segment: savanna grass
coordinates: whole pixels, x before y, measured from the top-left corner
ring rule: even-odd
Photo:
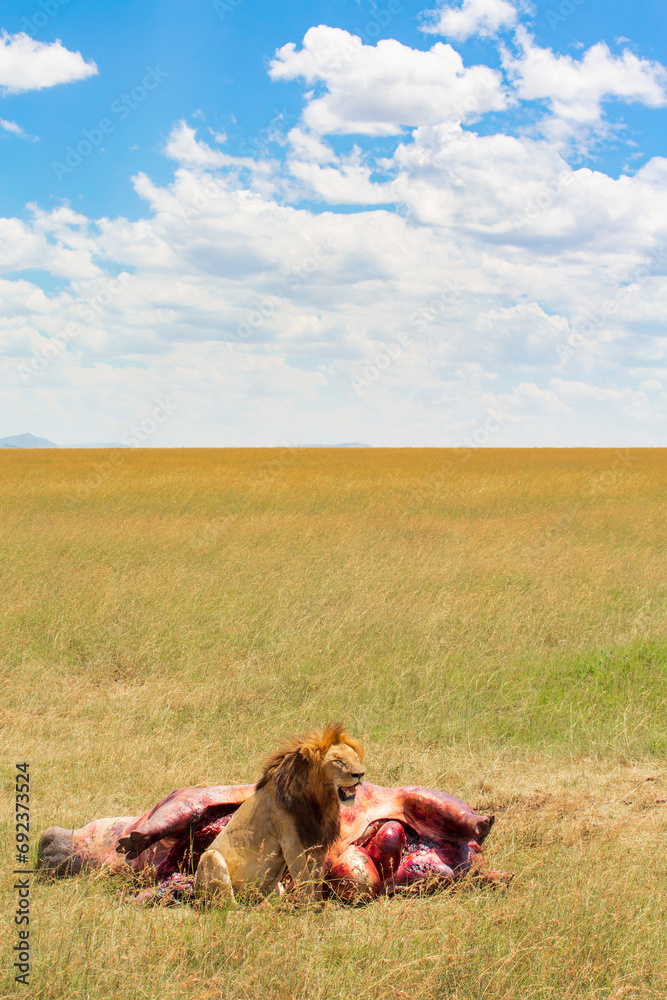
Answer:
[[[31,999],[100,998],[410,998],[461,1000],[667,997],[666,872],[666,537],[667,453],[661,450],[287,450],[0,451],[3,767],[7,799],[2,831],[5,871],[11,867],[13,762],[25,759],[32,765],[32,839],[47,825],[78,826],[101,815],[137,815],[175,787],[201,781],[232,783],[253,780],[261,757],[279,737],[339,717],[366,743],[368,778],[382,784],[423,784],[450,791],[499,816],[488,845],[488,865],[518,873],[507,892],[468,889],[425,898],[381,900],[365,908],[290,911],[272,906],[229,913],[173,909],[140,910],[121,904],[109,879],[92,876],[33,887]],[[3,891],[5,957],[15,940],[10,876]],[[7,959],[0,991],[14,993]]]

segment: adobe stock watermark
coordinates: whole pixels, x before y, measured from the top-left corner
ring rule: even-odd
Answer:
[[[205,182],[194,187],[194,194],[190,200],[190,207],[181,206],[180,213],[183,218],[190,219],[204,211],[209,204],[222,195],[229,195],[229,189],[222,178],[209,174]],[[242,157],[254,154],[264,154],[268,152],[268,147],[276,133],[276,127],[279,122],[289,125],[298,121],[298,116],[287,112],[274,109],[274,115],[269,124],[259,131],[255,137],[243,140],[239,148]]]
[[[376,8],[371,13],[369,18],[361,28],[356,26],[352,28],[352,33],[358,35],[363,42],[369,43],[378,38],[383,29],[386,29],[391,23],[394,17],[402,13],[404,8],[400,0],[391,0],[381,9]]]
[[[155,396],[155,405],[150,414],[137,423],[131,426],[121,437],[121,443],[131,448],[141,447],[147,443],[151,437],[165,421],[169,419],[178,408],[175,403],[165,396]]]
[[[104,139],[115,131],[119,123],[125,121],[169,75],[158,66],[154,67],[147,66],[143,79],[128,92],[124,92],[110,103],[110,114],[115,117],[102,116],[92,128],[82,130],[82,138],[74,145],[65,146],[63,161],[53,160],[50,166],[59,182],[69,175],[102,146]]]
[[[403,6],[400,0],[391,0],[381,9],[377,8],[372,11],[368,20],[361,27],[355,26],[350,29],[349,35],[360,38],[362,44],[373,45],[379,38],[383,30],[389,27],[394,18],[403,12]],[[336,58],[331,60],[330,64],[332,69],[342,69],[358,56],[359,48],[347,39],[339,39],[339,51]]]
[[[638,265],[627,275],[620,279],[625,283],[616,293],[614,297],[607,299],[597,308],[589,311],[571,330],[564,342],[555,345],[561,361],[565,361],[588,342],[593,342],[606,326],[609,320],[619,309],[623,303],[637,294],[643,282],[660,267],[667,263],[667,247],[661,246],[650,250],[650,256],[654,259]]]
[[[272,118],[268,125],[263,128],[251,139],[242,141],[239,150],[242,155],[266,154],[270,143],[275,142],[276,131],[279,124],[283,126],[291,126],[298,122],[300,116],[284,109],[280,110],[274,108]]]
[[[278,306],[285,294],[285,288],[277,288],[274,294],[268,294],[258,298],[243,320],[237,326],[235,331],[225,333],[224,341],[230,350],[237,345],[248,342],[254,332],[260,329],[268,320],[272,319]],[[330,237],[325,236],[320,238],[312,251],[297,264],[288,269],[283,276],[283,283],[293,289],[303,284],[322,267],[323,263],[335,253],[336,246]]]
[[[590,477],[585,487],[579,490],[579,500],[596,500],[612,487],[619,484],[629,468],[637,459],[630,448],[614,449],[613,460],[609,468]],[[533,559],[544,555],[548,544],[562,537],[571,527],[584,510],[584,504],[577,500],[561,511],[550,515],[546,528],[535,543],[526,547],[525,552]]]
[[[437,497],[451,487],[452,475],[459,473],[471,457],[474,450],[487,445],[491,437],[501,431],[507,422],[509,416],[498,403],[494,408],[488,408],[484,420],[480,421],[473,431],[465,435],[452,446],[442,449],[453,456],[444,459],[439,469],[429,474],[421,480],[419,489],[413,492],[409,503],[403,511],[404,516],[413,516],[421,511],[433,497]]]
[[[63,6],[67,6],[72,0],[38,0],[37,5],[39,9],[34,11],[30,17],[23,17],[22,24],[22,30],[31,37],[35,36],[36,32],[45,27],[51,20],[57,16]]]
[[[330,235],[320,238],[312,252],[305,257],[299,264],[293,266],[285,272],[284,279],[286,283],[292,287],[297,287],[318,271],[323,263],[335,253],[336,247]]]
[[[226,16],[231,13],[232,13],[246,1],[244,0],[213,0],[212,6],[221,22],[224,21]]]
[[[153,400],[154,406],[148,415],[128,428],[121,436],[121,443],[127,447],[105,449],[104,459],[93,464],[93,473],[76,488],[79,498],[100,487],[105,480],[122,466],[126,459],[128,449],[146,447],[150,439],[156,432],[174,413],[179,408],[168,396],[158,395]]]
[[[24,385],[34,376],[42,373],[53,360],[65,351],[70,342],[80,334],[83,328],[80,323],[70,322],[65,327],[63,331],[46,341],[44,345],[34,352],[34,356],[29,363],[17,365],[17,371]],[[96,319],[102,311],[125,287],[131,276],[126,272],[122,272],[115,278],[110,280],[95,295],[76,306],[76,312],[85,323],[89,323]]]
[[[502,412],[502,408],[499,406],[495,409],[489,407],[484,421],[479,424],[471,434],[467,434],[454,444],[454,448],[472,449],[478,447],[482,447],[486,445],[491,437],[503,428],[506,422],[508,414]]]
[[[498,88],[495,71],[490,70],[487,78],[476,83],[472,93],[455,105],[449,106],[443,113],[442,122],[459,122],[479,112],[482,102],[482,98],[497,92]]]
[[[463,290],[458,280],[447,279],[443,290],[426,304],[420,307],[416,312],[412,314],[409,321],[410,325],[414,327],[418,333],[422,334],[426,332],[428,325],[434,323],[440,315],[444,315],[460,297]]]
[[[350,382],[356,395],[360,397],[364,390],[370,386],[380,378],[381,374],[391,367],[403,354],[404,350],[408,350],[414,347],[414,343],[406,332],[400,332],[392,342],[382,344],[377,353],[372,357],[366,358],[361,369],[350,376]]]
[[[384,7],[373,10],[368,20],[360,27],[356,25],[350,29],[349,34],[361,39],[362,45],[372,45],[377,41],[381,34],[391,23],[396,16],[403,13],[403,4],[398,0],[390,0]],[[334,69],[341,69],[352,59],[360,53],[358,47],[345,39],[343,43],[340,62],[331,63]]]
[[[521,213],[515,213],[510,219],[510,224],[517,229],[523,228],[527,224],[536,220],[546,211],[553,207],[555,199],[564,189],[581,182],[576,171],[566,170],[560,172],[552,182],[545,183],[538,192],[525,206]]]
[[[364,390],[378,380],[382,373],[402,357],[404,350],[415,349],[416,343],[407,332],[401,332],[394,340],[387,344],[383,344],[377,354],[371,358],[366,358],[359,370],[350,376],[351,385],[356,395],[360,396]],[[462,294],[462,287],[457,280],[446,280],[445,289],[411,315],[409,323],[416,333],[423,336],[427,330],[441,315],[445,314]]]
[[[273,142],[280,143],[277,131],[277,125],[290,126],[299,120],[299,116],[284,109],[274,108],[272,117],[268,125],[259,130],[252,138],[243,140],[239,147],[240,157],[233,157],[237,162],[229,162],[230,167],[240,169],[249,165],[242,162],[243,157],[260,156],[268,152],[269,144]],[[229,187],[222,178],[207,173],[205,182],[194,187],[194,194],[190,200],[190,207],[180,205],[180,214],[185,218],[192,218],[202,212],[209,204],[222,195],[229,195]],[[260,163],[259,157],[254,163]]]
[[[545,15],[548,23],[552,29],[568,20],[576,10],[584,4],[586,0],[562,0],[558,7],[547,10]]]
[[[369,18],[362,27],[354,26],[350,33],[358,36],[365,44],[370,44],[379,37],[382,30],[387,28],[395,16],[403,12],[403,6],[400,0],[390,0],[383,9],[376,9],[372,11]],[[218,17],[222,22],[245,2],[245,0],[213,0],[212,6]],[[350,53],[357,51],[354,47],[350,46]]]
[[[245,343],[250,339],[253,332],[259,330],[265,322],[273,317],[279,298],[268,295],[256,300],[244,319],[238,324],[235,331],[225,333],[224,342],[230,350],[237,345]]]

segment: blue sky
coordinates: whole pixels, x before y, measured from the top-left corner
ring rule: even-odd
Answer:
[[[258,0],[168,0],[100,5],[89,0],[21,0],[0,6],[0,333],[3,390],[0,435],[29,431],[62,443],[122,440],[149,445],[273,445],[360,440],[376,445],[664,445],[667,386],[665,322],[667,243],[667,47],[663,4],[605,0],[459,0],[430,7],[396,0],[274,5]]]

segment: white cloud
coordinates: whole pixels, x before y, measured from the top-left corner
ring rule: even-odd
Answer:
[[[537,302],[527,302],[505,307],[495,308],[479,313],[475,328],[495,345],[495,360],[500,363],[511,361],[526,368],[553,364],[558,357],[556,347],[558,343],[565,342],[570,330],[566,317],[548,314]],[[491,359],[491,350],[480,350]]]
[[[657,441],[661,439],[666,424],[664,408],[650,401],[645,391],[641,387],[627,386],[615,384],[604,386],[576,381],[566,381],[556,378],[551,380],[550,385],[555,392],[572,405],[583,406],[590,404],[589,412],[593,414],[596,410],[613,414],[619,418],[632,421],[638,428],[645,423],[655,430]]]
[[[3,30],[0,36],[0,90],[5,93],[20,93],[32,90],[39,90],[59,84],[81,80],[98,73],[97,67],[93,60],[86,62],[79,52],[71,52],[63,46],[60,40],[50,43],[38,42],[22,32],[12,35]]]
[[[307,197],[313,197],[328,204],[347,204],[370,205],[381,204],[393,199],[386,186],[371,180],[372,167],[362,162],[359,151],[354,151],[349,157],[338,159],[334,165],[323,165],[298,159],[298,149],[290,160],[290,170],[292,175],[301,185],[301,189]]]
[[[614,56],[603,41],[590,47],[579,61],[568,55],[555,54],[551,49],[538,47],[524,28],[517,30],[517,39],[521,52],[518,57],[505,53],[503,64],[515,82],[518,96],[523,100],[546,100],[556,116],[578,125],[595,125],[602,120],[602,101],[613,99],[640,103],[653,108],[667,105],[667,70],[659,63],[639,58],[627,49],[619,56]]]
[[[267,160],[233,156],[211,148],[206,142],[196,139],[196,131],[181,120],[173,126],[164,148],[165,154],[180,164],[198,172],[222,169],[227,169],[231,175],[237,176],[242,172],[246,177],[250,174],[249,186],[270,196],[274,193],[275,187],[272,175],[276,166]]]
[[[600,401],[619,401],[625,399],[643,397],[642,391],[636,392],[628,388],[604,387],[579,381],[566,381],[559,378],[553,378],[550,384],[560,397],[571,399],[580,399]]]
[[[295,160],[309,163],[328,164],[335,161],[336,157],[332,149],[318,135],[296,126],[288,134],[288,139],[291,149],[291,155]]]
[[[522,382],[513,389],[513,394],[521,404],[526,404],[530,410],[542,410],[548,413],[571,413],[571,408],[561,400],[557,393],[540,388],[534,383]]]
[[[645,444],[661,432],[660,397],[650,404],[645,392],[616,384],[648,342],[644,335],[636,342],[624,316],[612,316],[613,330],[602,330],[567,361],[567,376],[556,346],[567,341],[574,317],[586,315],[605,294],[597,287],[600,264],[610,249],[584,248],[575,228],[562,246],[536,252],[535,243],[511,247],[494,239],[502,211],[495,192],[508,184],[526,150],[514,139],[509,159],[494,161],[493,144],[468,148],[464,159],[450,147],[448,170],[486,169],[498,179],[487,185],[463,184],[469,212],[444,216],[436,226],[380,209],[343,215],[284,206],[247,188],[225,168],[179,165],[173,183],[159,188],[143,175],[136,178],[137,190],[152,208],[143,220],[102,219],[93,227],[85,217],[66,208],[46,213],[35,209],[31,224],[9,221],[8,240],[17,253],[5,266],[47,267],[57,273],[69,270],[70,289],[50,298],[26,281],[0,283],[0,334],[7,358],[1,376],[21,391],[17,366],[40,354],[69,321],[79,322],[80,331],[29,384],[32,412],[49,405],[92,408],[101,415],[93,437],[117,440],[156,392],[178,393],[179,410],[162,442],[255,444],[318,439],[362,439],[377,444],[451,444],[483,425],[490,408],[510,414],[493,439],[494,444],[530,444],[538,434],[551,443],[582,443],[582,425],[589,444],[609,443],[610,412],[622,415],[631,444],[633,427],[642,426]],[[102,300],[109,278],[120,269],[129,273],[121,291],[98,311],[93,322],[80,323],[80,305]],[[618,260],[625,264],[628,226],[646,227],[651,205],[648,198],[641,217],[619,214],[614,221]],[[357,397],[351,379],[392,358]],[[77,439],[63,412],[59,415],[62,443]],[[435,189],[443,180],[436,162],[430,164],[430,182]],[[625,177],[626,195],[643,186],[641,179]],[[398,353],[385,353],[404,334],[409,338]],[[660,293],[642,285],[642,301]],[[593,358],[596,381],[583,377]],[[191,160],[195,154],[189,139],[182,154]],[[541,170],[550,169],[545,147]],[[648,379],[645,362],[637,381]],[[559,197],[573,197],[566,184]],[[406,174],[404,193],[412,196]]]
[[[502,271],[523,247],[532,259],[563,260],[568,285],[586,273],[595,274],[587,295],[605,295],[607,289],[629,279],[653,247],[667,244],[667,160],[655,157],[633,176],[613,178],[600,171],[571,167],[550,141],[501,134],[481,135],[455,125],[416,128],[410,140],[402,142],[385,168],[393,177],[384,186],[384,199],[404,205],[413,221],[457,233],[464,240],[483,241]],[[505,260],[488,245],[505,245]],[[566,263],[568,253],[584,254],[576,259]]]
[[[100,273],[100,268],[93,260],[95,247],[87,233],[88,219],[77,215],[66,207],[47,213],[34,206],[28,206],[33,208],[33,220],[27,223],[15,218],[0,218],[0,274],[32,269],[46,270],[54,275],[72,280],[84,277],[91,277]]]
[[[303,116],[305,126],[318,134],[350,133],[384,136],[400,134],[404,127],[474,119],[487,111],[505,109],[506,101],[500,74],[483,64],[466,68],[461,57],[450,45],[439,42],[426,52],[410,48],[393,39],[381,40],[375,46],[362,44],[361,39],[341,29],[321,25],[308,30],[298,51],[292,42],[278,50],[271,64],[270,75],[275,80],[303,79],[309,84],[324,82],[328,92],[322,96],[310,95]]]
[[[510,28],[517,22],[517,9],[510,0],[463,0],[461,6],[457,7],[447,4],[436,10],[427,12],[427,20],[422,30],[447,36],[463,42],[472,35],[491,36],[496,34],[502,29]]]
[[[5,120],[0,118],[0,129],[23,138],[27,138],[27,136],[23,129],[15,122]]]
[[[223,167],[235,162],[235,158],[213,149],[204,142],[196,139],[196,131],[188,125],[183,119],[173,126],[168,138],[164,150],[167,156],[181,163],[196,167],[209,168]]]

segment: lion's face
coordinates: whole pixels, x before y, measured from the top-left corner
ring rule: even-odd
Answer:
[[[322,760],[323,771],[335,787],[339,799],[342,804],[350,804],[354,802],[357,788],[364,778],[364,768],[358,755],[350,746],[344,743],[335,743],[328,749]]]

